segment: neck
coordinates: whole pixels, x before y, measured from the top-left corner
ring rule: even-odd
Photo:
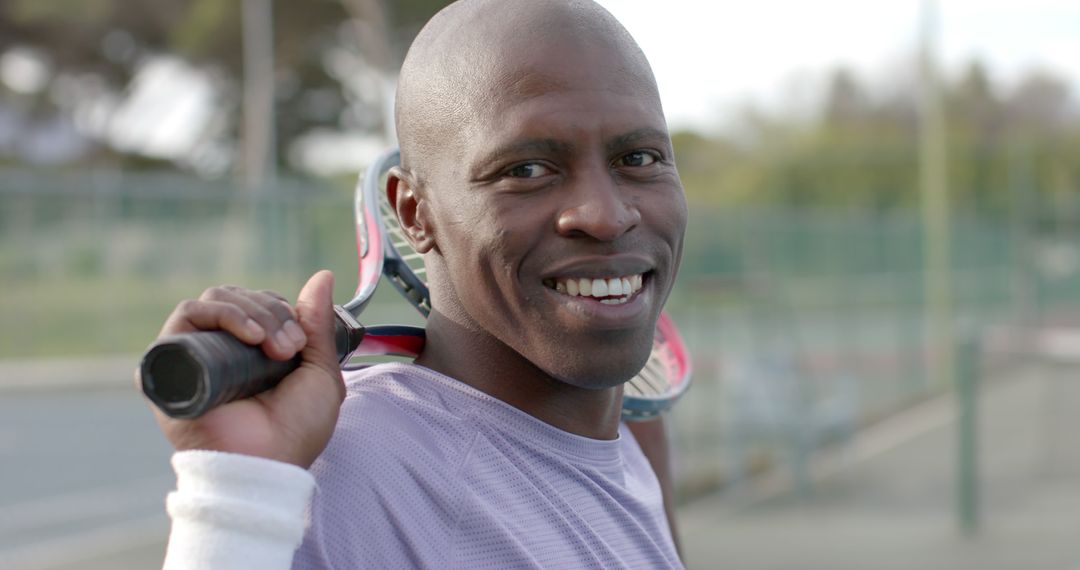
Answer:
[[[508,346],[486,333],[462,325],[433,310],[428,319],[426,344],[416,363],[458,380],[564,431],[596,439],[612,439],[616,438],[621,412],[622,386],[598,390],[584,389],[558,380],[545,373]]]

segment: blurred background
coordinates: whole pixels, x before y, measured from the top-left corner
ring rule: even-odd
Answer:
[[[690,568],[1080,568],[1080,455],[1068,434],[1080,429],[1080,198],[1080,5],[1068,1],[854,0],[723,2],[601,0],[638,39],[656,70],[692,214],[680,282],[668,305],[694,353],[695,385],[671,415],[684,553]],[[0,568],[146,568],[160,565],[167,528],[162,499],[173,483],[168,449],[129,378],[139,355],[176,302],[224,282],[294,293],[311,272],[327,266],[338,273],[336,299],[349,299],[356,269],[351,207],[352,184],[379,151],[393,145],[392,100],[396,70],[415,32],[445,2],[365,0],[6,0],[0,11]],[[384,286],[369,322],[418,322],[409,308]]]

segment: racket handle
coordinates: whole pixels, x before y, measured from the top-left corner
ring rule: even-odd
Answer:
[[[268,358],[260,347],[248,345],[225,331],[205,331],[174,335],[160,339],[143,356],[139,370],[141,386],[145,395],[163,412],[173,418],[190,419],[198,417],[217,406],[260,393],[273,387],[301,364],[299,355],[285,362]],[[364,335],[364,328],[343,308],[335,306],[335,342],[339,362],[343,362],[358,346]]]

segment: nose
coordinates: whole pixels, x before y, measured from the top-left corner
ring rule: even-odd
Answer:
[[[588,236],[601,241],[612,241],[629,231],[641,222],[641,214],[637,207],[628,200],[627,190],[615,183],[607,169],[588,176],[582,176],[572,182],[573,185],[566,194],[567,204],[560,212],[557,221],[557,230],[559,234],[568,237]]]

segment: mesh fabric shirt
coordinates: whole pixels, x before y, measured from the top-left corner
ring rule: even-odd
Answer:
[[[624,424],[616,440],[595,440],[565,432],[455,380],[418,365],[399,363],[376,366],[346,375],[347,394],[332,441],[311,469],[318,486],[311,506],[310,525],[294,561],[294,568],[570,569],[583,568],[681,568],[666,521],[659,484],[640,448]]]

